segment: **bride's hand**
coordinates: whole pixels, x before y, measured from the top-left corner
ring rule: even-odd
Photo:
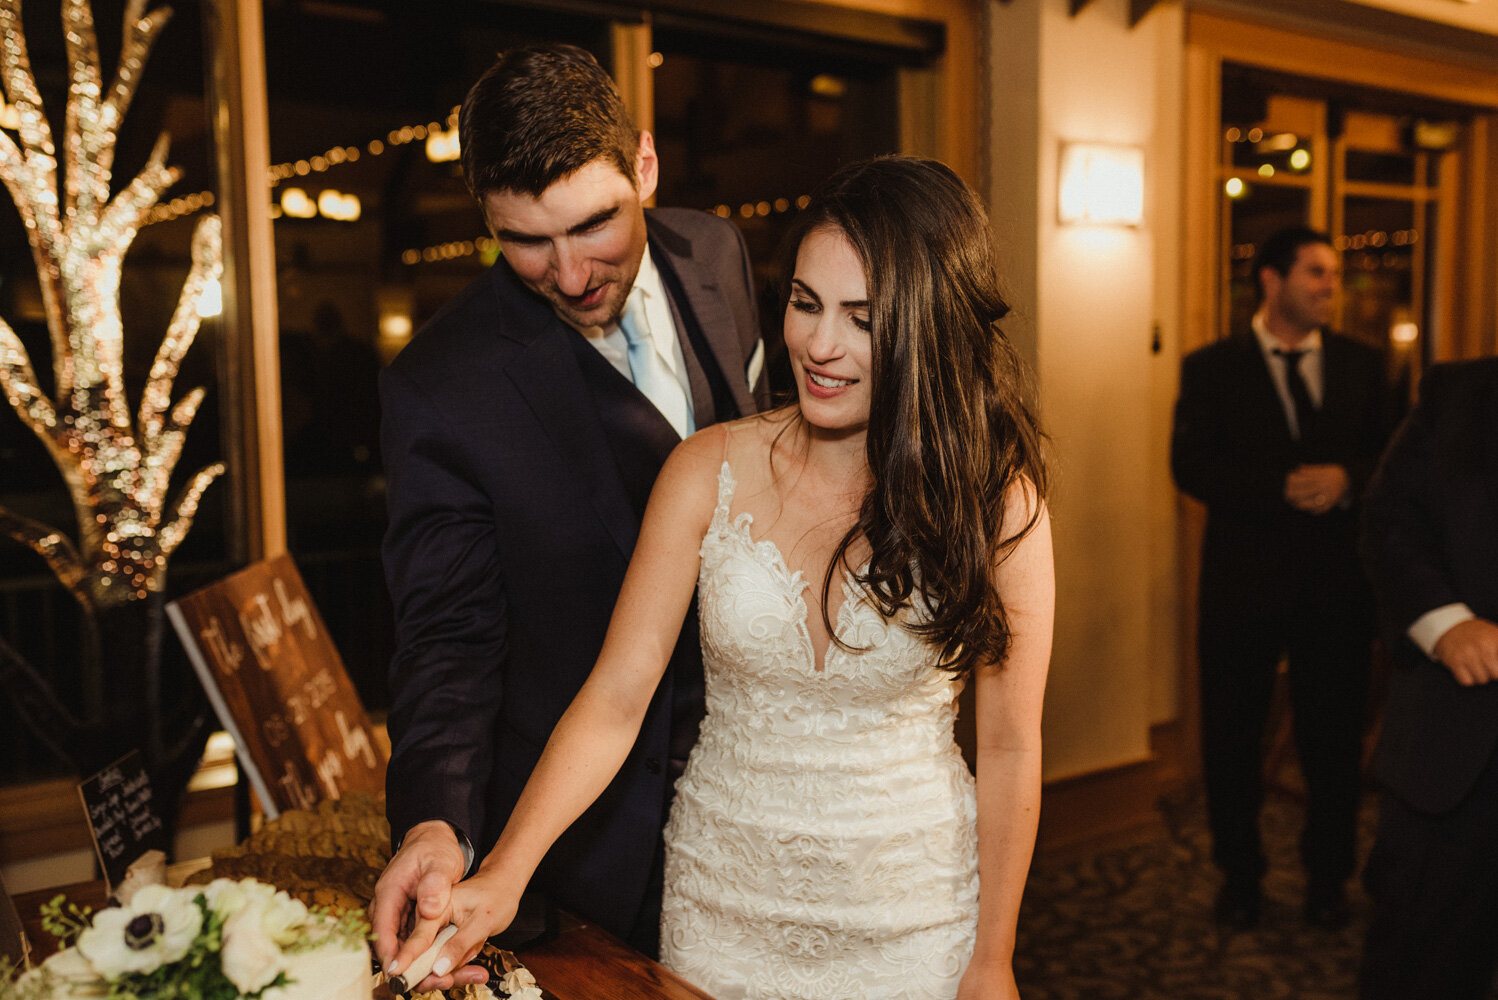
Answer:
[[[1014,977],[1011,963],[1004,961],[986,962],[976,955],[962,977],[956,1000],[1019,1000],[1019,993]]]
[[[516,888],[491,869],[480,868],[472,877],[454,886],[451,892],[450,922],[458,928],[443,947],[429,975],[415,987],[418,991],[445,990],[457,985],[485,983],[490,975],[482,966],[471,964],[488,938],[507,929],[514,919],[523,885]]]

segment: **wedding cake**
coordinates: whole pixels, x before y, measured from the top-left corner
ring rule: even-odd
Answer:
[[[44,925],[68,946],[13,982],[0,983],[0,1000],[76,1000],[126,995],[146,1000],[169,997],[208,1000],[370,1000],[374,983],[362,914],[353,912],[337,916],[311,908],[273,887],[251,879],[217,879],[207,885],[173,889],[158,885],[141,888],[126,905],[91,914],[56,900],[44,910]]]

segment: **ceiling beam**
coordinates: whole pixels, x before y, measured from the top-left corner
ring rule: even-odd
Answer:
[[[1129,18],[1131,27],[1137,26],[1142,19],[1155,7],[1159,4],[1162,0],[1129,0]]]

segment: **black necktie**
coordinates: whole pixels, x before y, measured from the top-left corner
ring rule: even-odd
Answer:
[[[1310,397],[1306,383],[1300,369],[1300,361],[1307,352],[1303,351],[1275,349],[1274,353],[1285,361],[1286,380],[1294,408],[1297,428],[1296,438],[1302,440],[1306,438],[1316,411]]]

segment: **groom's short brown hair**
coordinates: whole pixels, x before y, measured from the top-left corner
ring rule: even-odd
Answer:
[[[469,192],[480,200],[489,191],[513,191],[537,197],[554,183],[602,157],[633,183],[639,136],[630,119],[618,89],[590,52],[569,44],[545,44],[507,50],[473,86],[464,100],[459,119],[462,170]]]

